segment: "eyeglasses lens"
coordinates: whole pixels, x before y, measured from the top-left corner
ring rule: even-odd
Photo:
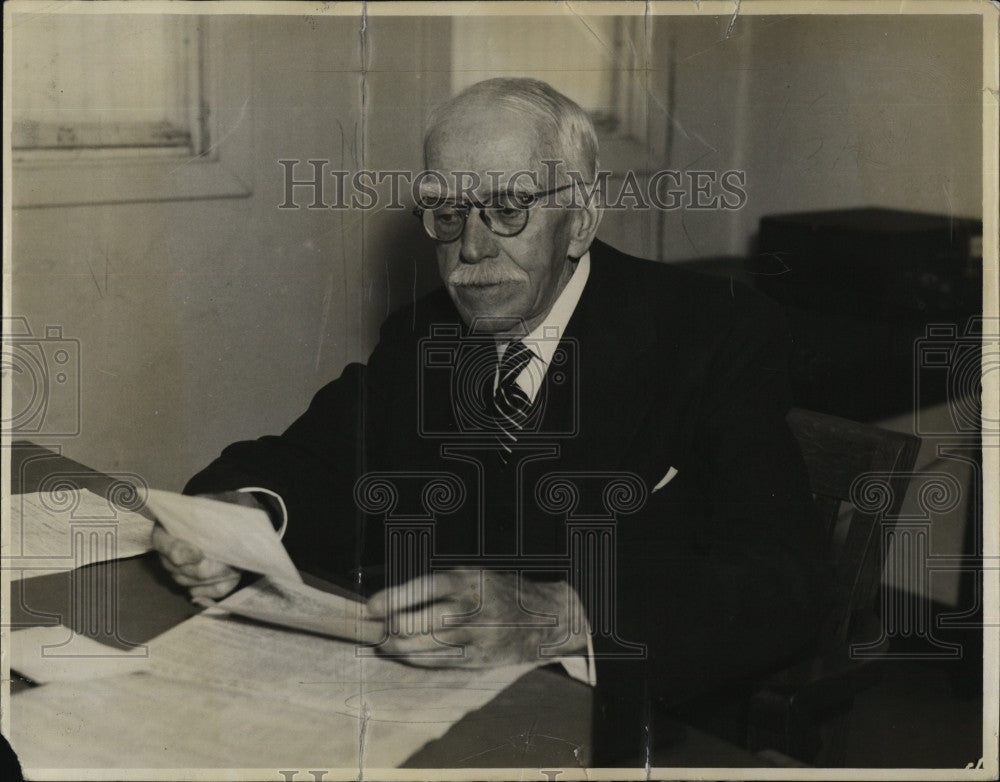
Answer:
[[[492,232],[501,236],[512,236],[521,232],[526,225],[530,203],[524,198],[512,194],[500,193],[481,209],[481,218]],[[447,204],[436,208],[426,210],[423,214],[423,224],[428,234],[437,241],[446,242],[455,240],[462,234],[469,212],[469,207]]]

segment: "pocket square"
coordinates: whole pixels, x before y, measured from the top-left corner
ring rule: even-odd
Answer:
[[[676,468],[670,467],[667,472],[659,482],[654,487],[651,493],[654,493],[665,486],[667,484],[676,476],[678,472]]]

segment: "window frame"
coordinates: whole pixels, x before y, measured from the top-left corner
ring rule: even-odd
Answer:
[[[192,19],[196,31],[199,72],[200,128],[192,128],[194,148],[208,143],[198,155],[179,155],[168,147],[47,150],[22,150],[12,153],[12,207],[25,208],[251,196],[253,192],[252,123],[250,114],[252,31],[247,20],[236,17],[201,16]]]

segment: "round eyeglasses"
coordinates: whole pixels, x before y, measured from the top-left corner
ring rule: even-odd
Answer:
[[[420,219],[428,235],[438,243],[449,243],[461,238],[468,218],[473,206],[479,211],[479,217],[491,232],[501,237],[513,237],[521,233],[527,225],[530,209],[542,198],[570,188],[572,183],[552,189],[533,193],[501,192],[491,194],[486,200],[461,203],[449,202],[442,199],[440,203],[420,205],[412,213]]]

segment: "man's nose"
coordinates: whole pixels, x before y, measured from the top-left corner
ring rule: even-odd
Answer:
[[[460,253],[460,260],[465,263],[474,264],[495,256],[498,250],[496,241],[496,237],[483,221],[481,213],[477,208],[473,207],[469,212],[461,240]]]

